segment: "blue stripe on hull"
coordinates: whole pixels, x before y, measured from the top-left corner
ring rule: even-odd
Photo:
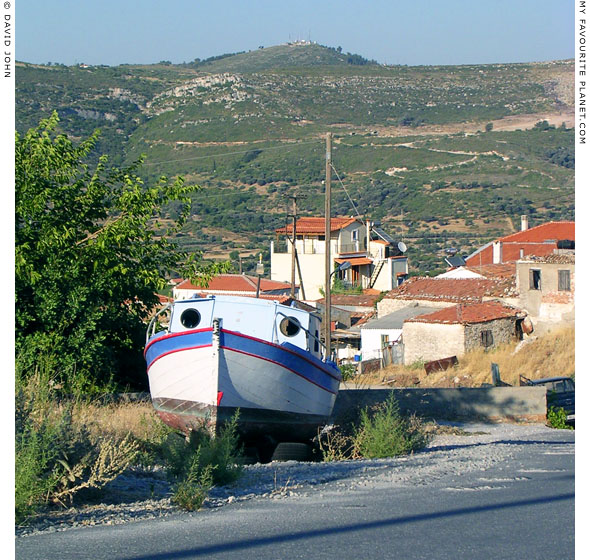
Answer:
[[[319,387],[333,394],[338,392],[340,377],[337,369],[331,367],[320,360],[292,345],[278,345],[229,331],[221,330],[220,346],[224,349],[244,353],[279,365]]]
[[[147,364],[148,370],[155,361],[168,354],[175,352],[212,345],[212,329],[209,328],[170,334],[151,339],[146,347],[144,354]]]

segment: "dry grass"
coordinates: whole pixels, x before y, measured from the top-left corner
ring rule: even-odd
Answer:
[[[391,366],[373,374],[359,377],[355,380],[355,385],[366,386],[383,384],[393,387],[475,387],[492,382],[491,371],[491,363],[498,364],[502,381],[515,386],[519,385],[519,375],[521,374],[531,379],[561,375],[573,375],[575,371],[575,328],[566,328],[537,337],[533,336],[518,344],[514,343],[504,345],[492,351],[477,350],[460,357],[458,365],[445,371],[427,374],[421,364],[415,367],[399,366]]]
[[[155,431],[163,429],[163,424],[156,413],[151,402],[138,402],[140,403],[96,404],[88,404],[76,407],[73,420],[82,424],[89,430],[92,435],[112,436],[121,441],[128,433],[136,440],[147,441],[151,439]]]

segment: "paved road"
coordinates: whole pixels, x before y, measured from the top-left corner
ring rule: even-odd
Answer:
[[[390,558],[417,559],[574,559],[574,432],[554,431],[539,437],[512,441],[514,451],[503,460],[484,469],[463,474],[456,472],[427,484],[393,487],[382,477],[362,487],[344,492],[337,483],[326,483],[309,494],[278,501],[258,499],[231,504],[219,509],[112,527],[97,527],[18,538],[16,542],[16,557],[20,559],[167,560],[201,558],[226,559],[291,559],[300,558],[353,560]]]

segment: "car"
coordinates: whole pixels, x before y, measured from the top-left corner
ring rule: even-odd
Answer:
[[[545,386],[547,389],[547,407],[562,408],[566,411],[568,422],[575,422],[575,383],[573,379],[569,377],[551,377],[532,380],[521,376],[520,381],[521,385]]]

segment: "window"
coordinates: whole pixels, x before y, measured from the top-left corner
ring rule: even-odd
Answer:
[[[190,329],[196,328],[199,324],[201,320],[201,315],[196,309],[190,308],[183,311],[180,318],[180,322],[185,328]]]
[[[491,330],[484,330],[480,332],[481,340],[481,344],[484,348],[488,348],[492,346],[493,344],[493,334]]]
[[[282,334],[288,337],[292,337],[296,335],[299,331],[301,327],[299,322],[296,318],[292,317],[285,317],[280,323],[280,330]]]
[[[571,291],[570,274],[570,270],[558,270],[558,291]]]
[[[381,338],[381,348],[384,348],[388,346],[389,344],[389,335],[383,335],[382,333]]]
[[[535,269],[529,269],[529,286],[531,290],[541,290],[541,270]]]

